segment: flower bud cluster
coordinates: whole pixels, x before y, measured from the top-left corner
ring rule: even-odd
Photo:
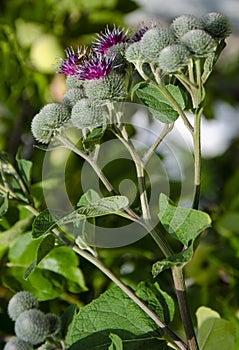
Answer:
[[[133,43],[127,48],[125,56],[127,60],[137,66],[137,62],[144,63],[157,64],[162,71],[166,73],[173,73],[182,69],[187,66],[190,58],[206,57],[214,53],[220,41],[225,39],[231,32],[231,27],[230,22],[224,15],[217,13],[209,13],[200,18],[190,15],[183,15],[174,19],[169,28],[163,28],[159,25],[145,31],[141,38],[137,42]]]
[[[23,291],[14,295],[9,302],[8,307],[8,312],[10,317],[15,323],[15,330],[16,336],[11,338],[5,345],[4,350],[32,350],[35,345],[43,344],[47,338],[58,335],[60,331],[61,327],[60,319],[57,315],[53,314],[45,314],[38,309],[39,304],[37,299],[32,293]]]
[[[225,39],[231,32],[231,24],[227,17],[221,14],[213,12],[199,18],[191,15],[183,15],[174,19],[168,28],[163,28],[157,20],[146,25],[142,24],[137,33],[128,33],[116,26],[111,30],[107,27],[104,33],[98,35],[90,50],[81,47],[76,51],[71,48],[66,49],[66,59],[60,59],[59,73],[67,75],[66,84],[67,90],[61,103],[51,103],[42,108],[32,121],[32,132],[37,141],[47,144],[70,123],[80,129],[91,129],[103,124],[107,118],[106,103],[126,100],[129,94],[128,89],[130,85],[132,72],[127,70],[132,62],[143,78],[148,80],[157,79],[156,73],[161,77],[179,72],[186,73],[190,59],[203,59],[214,55],[221,40]]]

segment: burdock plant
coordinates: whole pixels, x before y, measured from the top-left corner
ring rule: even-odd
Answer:
[[[183,269],[193,256],[201,235],[212,224],[208,214],[199,210],[201,178],[201,150],[200,129],[206,94],[205,85],[221,52],[225,46],[225,39],[231,32],[230,21],[222,14],[210,13],[200,18],[189,15],[181,16],[175,19],[168,28],[163,27],[156,21],[142,26],[135,31],[126,31],[116,26],[98,35],[91,48],[67,49],[65,59],[60,59],[57,73],[66,75],[66,91],[62,104],[48,104],[32,120],[32,133],[36,140],[46,144],[54,141],[75,153],[89,163],[108,192],[108,196],[102,198],[95,191],[90,191],[82,196],[74,211],[58,220],[49,216],[49,211],[39,213],[32,202],[26,207],[36,216],[33,227],[33,237],[48,239],[50,233],[58,238],[56,244],[66,244],[78,254],[93,264],[119,287],[108,291],[90,305],[74,316],[66,338],[67,346],[81,349],[89,349],[98,344],[100,349],[167,349],[171,348],[184,350],[213,349],[209,347],[204,348],[203,325],[195,332],[195,328],[188,305]],[[94,224],[95,218],[110,214],[118,215],[151,235],[160,252],[164,257],[153,264],[152,269],[153,279],[149,282],[142,281],[135,291],[124,283],[103,264],[95,249],[84,238],[83,233],[78,237],[65,232],[65,224],[71,223],[84,231],[84,224],[88,218]],[[145,167],[161,144],[174,127],[174,123],[178,118],[182,119],[186,128],[192,137],[194,148],[194,194],[191,207],[184,208],[176,205],[164,193],[159,193],[159,207],[156,214],[151,210],[147,184],[148,180]],[[99,165],[98,158],[106,133],[108,138],[119,140],[126,149],[134,163],[137,182],[137,201],[132,204],[126,196],[121,196]],[[165,125],[147,152],[138,152],[131,138],[133,132],[124,121],[124,111],[118,107],[127,101],[140,103],[148,108],[151,116]],[[180,316],[186,334],[177,335],[171,324],[174,312],[173,299],[165,292],[160,289],[160,272],[170,268]],[[25,338],[23,324],[17,319],[16,334],[35,345],[47,336],[47,329],[43,331],[42,337],[32,334],[32,338]],[[77,128],[81,139],[76,145],[67,132],[69,128]],[[46,319],[40,313],[25,311],[26,315],[42,318],[42,326]],[[215,329],[208,329],[208,334],[216,342],[218,337]],[[220,332],[226,336],[226,326],[221,324]],[[170,236],[177,240],[177,248],[173,245]],[[38,252],[38,262],[45,257]],[[189,119],[187,111],[194,115],[193,119]],[[27,270],[28,278],[33,268]],[[226,345],[222,342],[221,347],[226,349]],[[129,228],[128,236],[132,235]]]

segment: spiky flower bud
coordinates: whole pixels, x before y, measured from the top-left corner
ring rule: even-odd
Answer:
[[[75,88],[71,88],[73,89],[69,89],[64,95],[62,103],[66,107],[71,111],[71,110],[73,107],[80,99],[85,97],[83,90],[84,89]]]
[[[141,42],[134,42],[136,43],[132,43],[126,50],[125,55],[127,61],[133,63],[137,62],[138,61],[142,62],[143,60],[143,56],[141,52],[140,43]]]
[[[38,310],[32,309],[24,312],[20,314],[16,321],[15,326],[15,332],[18,337],[26,342],[31,343],[29,344],[35,345],[39,344],[45,341],[49,333],[49,322],[45,314]]]
[[[173,21],[170,27],[176,38],[180,39],[181,37],[189,31],[193,30],[194,29],[203,29],[203,25],[202,21],[198,18],[192,15],[181,15],[183,16],[176,17]]]
[[[61,321],[59,317],[55,314],[53,313],[49,313],[45,315],[49,323],[49,335],[55,335],[59,333],[61,328]]]
[[[49,143],[50,141],[63,125],[70,117],[69,110],[63,105],[56,103],[51,103],[43,107],[37,115],[33,118],[31,128],[32,133],[36,140],[43,143]]]
[[[68,75],[66,79],[66,85],[67,89],[74,89],[76,88],[83,89],[84,81],[79,79],[80,78],[76,75]]]
[[[140,42],[140,48],[145,62],[153,62],[157,61],[160,53],[163,48],[174,43],[175,40],[171,32],[167,29],[159,27],[149,29],[143,36]]]
[[[203,24],[204,30],[205,30],[214,38],[219,40],[224,39],[230,35],[232,31],[231,24],[230,20],[225,16],[219,13],[213,12],[211,12],[201,17],[201,20]]]
[[[181,43],[182,43],[189,49],[192,54],[198,57],[203,57],[207,56],[214,51],[217,44],[215,40],[206,32],[204,30],[196,29],[190,31],[183,35],[181,39]]]
[[[91,99],[98,100],[120,100],[124,99],[127,95],[127,90],[125,84],[125,79],[124,75],[121,74],[116,72],[111,72],[111,73],[107,75],[103,78],[85,81],[85,92],[87,97]]]
[[[82,99],[76,103],[72,110],[71,118],[72,124],[76,127],[80,129],[89,128],[91,129],[101,125],[103,123],[106,113],[104,106],[101,106],[97,104],[94,100],[88,99]]]
[[[160,68],[164,71],[168,73],[173,73],[186,66],[190,57],[190,53],[186,47],[182,45],[178,44],[176,44],[168,46],[161,51],[159,58],[159,62]]]
[[[21,313],[27,310],[31,309],[38,308],[39,304],[37,299],[34,294],[31,293],[26,291],[22,291],[17,293],[10,299],[8,306],[8,313],[10,317],[13,321],[17,321],[16,320]]]
[[[33,350],[33,347],[28,343],[17,337],[13,337],[6,343],[3,350]]]

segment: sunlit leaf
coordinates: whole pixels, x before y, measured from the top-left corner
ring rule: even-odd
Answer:
[[[232,323],[226,320],[220,318],[220,315],[213,310],[206,307],[201,307],[197,310],[196,315],[197,317],[199,330],[198,331],[198,341],[200,350],[216,350],[220,349],[227,350],[235,350],[235,329]]]
[[[166,231],[185,245],[187,246],[197,238],[200,233],[211,225],[211,220],[208,214],[201,211],[196,210],[188,208],[177,207],[165,194],[161,194],[159,200],[159,218]]]
[[[108,349],[109,350],[123,350],[123,343],[120,337],[116,334],[111,333],[109,336],[109,338],[110,338],[112,342]]]

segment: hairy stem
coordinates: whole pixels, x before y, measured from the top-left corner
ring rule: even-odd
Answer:
[[[191,317],[187,300],[185,282],[183,274],[183,268],[184,267],[175,265],[172,269],[172,274],[176,293],[180,312],[187,339],[189,350],[199,350],[197,339],[195,334],[193,325]]]
[[[197,111],[197,112],[195,116],[195,122],[193,139],[194,145],[194,195],[193,206],[192,204],[193,209],[198,209],[199,205],[200,194],[201,178],[201,115],[203,111],[203,107]]]
[[[59,141],[68,149],[72,151],[87,161],[91,166],[99,178],[106,188],[112,195],[116,195],[117,194],[113,187],[109,181],[95,161],[88,156],[82,151],[75,146],[70,140],[65,137],[61,135],[59,135],[55,138]],[[130,215],[130,217],[134,220],[138,220],[139,218],[137,214],[132,210],[129,208],[125,208],[125,212]]]
[[[154,143],[145,154],[142,159],[142,162],[144,166],[146,165],[152,156],[159,145],[163,140],[168,133],[173,129],[174,123],[170,124],[165,124],[164,128],[163,128],[162,132]]]

